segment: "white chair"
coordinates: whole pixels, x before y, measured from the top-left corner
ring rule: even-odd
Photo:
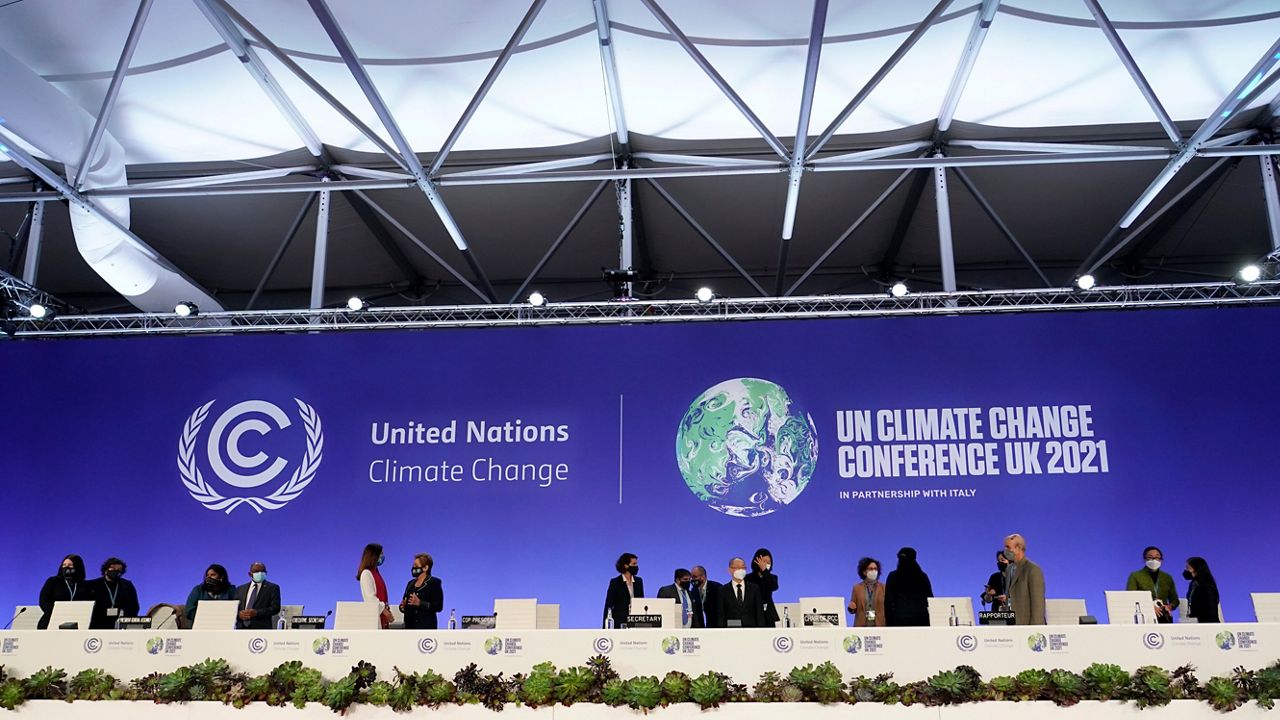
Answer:
[[[1280,622],[1280,593],[1251,593],[1251,597],[1257,622],[1266,622],[1273,623]]]
[[[560,629],[560,604],[544,604],[540,603],[536,605],[536,629]]]
[[[1086,601],[1082,599],[1045,599],[1046,611],[1046,621],[1048,625],[1075,625],[1079,623],[1079,618],[1087,614]]]
[[[1189,604],[1187,598],[1179,598],[1178,619],[1178,623],[1194,623],[1198,621],[1187,614],[1189,608]],[[1218,603],[1218,615],[1219,621],[1225,622],[1223,615],[1221,603]]]
[[[10,627],[14,630],[35,630],[43,613],[38,605],[19,605],[14,607],[14,613],[11,617],[12,623]]]
[[[801,604],[798,602],[776,602],[775,606],[778,612],[779,619],[776,624],[777,627],[784,627],[786,619],[789,617],[792,627],[801,627],[803,624],[803,617],[801,609]]]
[[[1105,591],[1108,619],[1109,624],[1116,625],[1129,625],[1136,624],[1135,611],[1140,612],[1145,620],[1145,624],[1152,624],[1156,622],[1155,614],[1154,599],[1149,591]]]
[[[661,615],[661,627],[665,629],[681,627],[681,607],[677,599],[663,598],[636,598],[631,601],[629,615]]]
[[[75,622],[80,630],[89,630],[94,601],[55,601],[48,628],[57,630],[61,624]]]
[[[284,627],[288,628],[293,617],[304,614],[304,605],[281,605],[280,612],[275,615],[272,620],[272,626],[279,629],[282,619],[284,622]]]
[[[366,602],[358,601],[337,601],[336,606],[333,630],[358,630],[381,629],[380,613],[378,607],[379,603],[375,600]]]
[[[388,628],[391,629],[404,629],[404,616],[398,605],[388,604],[387,608],[391,612],[392,618]]]
[[[974,626],[975,616],[972,599],[968,597],[930,597],[928,601],[928,608],[931,626],[949,626],[953,608],[959,624],[965,626]]]
[[[494,599],[494,612],[496,616],[495,629],[504,630],[531,630],[536,629],[537,621],[537,598],[526,598],[522,599]]]
[[[235,600],[201,600],[197,606],[192,630],[230,630],[235,628],[239,607],[239,602]]]

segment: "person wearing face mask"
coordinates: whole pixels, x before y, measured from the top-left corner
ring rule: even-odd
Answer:
[[[885,611],[885,586],[879,579],[880,563],[876,559],[865,557],[858,561],[857,572],[860,582],[853,586],[848,610],[854,617],[854,627],[882,627],[887,625],[887,617]]]
[[[701,627],[710,628],[719,627],[718,620],[719,603],[718,594],[721,587],[720,583],[708,578],[704,567],[700,565],[694,565],[691,572],[691,583],[694,593],[697,597],[703,613],[703,623]]]
[[[746,578],[746,582],[756,585],[761,597],[762,606],[764,610],[767,626],[774,627],[780,618],[773,599],[773,593],[777,591],[779,584],[778,577],[772,573],[772,557],[770,551],[765,548],[759,548],[753,556],[751,571]]]
[[[689,570],[681,568],[675,571],[673,584],[661,587],[657,593],[657,598],[671,599],[679,601],[682,627],[686,629],[704,627],[704,615],[702,607],[700,594],[692,586],[692,575]]]
[[[1004,580],[1009,561],[1004,555],[1003,550],[997,550],[996,555],[996,563],[997,571],[990,576],[980,598],[983,605],[990,605],[992,611],[1007,610],[1006,604],[996,598],[1005,596]]]
[[[731,580],[720,588],[718,595],[719,604],[718,613],[719,627],[773,627],[767,623],[758,585],[746,582],[747,574],[746,563],[740,556],[730,560],[728,568]]]
[[[225,568],[219,564],[211,564],[206,570],[203,581],[191,590],[184,606],[184,613],[188,628],[193,624],[197,610],[198,604],[201,600],[235,600],[235,590],[228,580],[228,574]]]
[[[1187,593],[1187,607],[1184,611],[1187,617],[1195,618],[1198,623],[1221,623],[1218,609],[1220,598],[1216,582],[1204,558],[1191,556],[1186,562],[1186,566],[1182,574],[1184,579],[1190,581]]]
[[[39,606],[43,614],[37,624],[37,629],[47,629],[50,621],[55,602],[94,600],[91,589],[87,587],[84,563],[79,555],[69,553],[61,562],[57,573],[46,580],[39,594]]]
[[[386,586],[378,568],[384,563],[385,557],[382,546],[377,543],[369,543],[363,550],[357,577],[360,585],[362,600],[366,602],[378,602],[381,629],[387,629],[392,621],[392,615],[388,605],[388,596]]]
[[[405,629],[438,629],[438,614],[444,605],[444,598],[441,580],[432,575],[433,557],[426,553],[420,553],[415,556],[411,572],[412,579],[407,584],[399,606],[403,616]]]
[[[1003,554],[1009,562],[1004,580],[1005,593],[994,598],[1006,606],[1015,613],[1014,625],[1046,625],[1045,581],[1043,572],[1039,566],[1026,557],[1026,538],[1016,533],[1005,537]]]
[[[624,553],[616,560],[615,567],[619,574],[611,579],[606,594],[604,612],[602,620],[602,627],[608,627],[611,618],[613,628],[620,628],[626,625],[632,599],[644,597],[643,582],[639,575],[637,555],[630,553]]]
[[[930,579],[918,563],[916,549],[904,546],[897,552],[897,568],[889,573],[885,585],[885,607],[888,626],[926,626],[930,624],[927,599],[933,595]]]
[[[1154,599],[1155,616],[1157,623],[1172,623],[1172,612],[1180,605],[1173,577],[1161,570],[1163,555],[1158,547],[1150,546],[1143,551],[1144,568],[1133,572],[1129,577],[1126,584],[1126,591],[1149,591]]]
[[[249,569],[250,582],[236,588],[235,597],[239,604],[237,627],[244,629],[272,629],[274,617],[280,613],[281,595],[279,586],[267,580],[267,568],[262,562],[253,562]]]
[[[119,558],[111,557],[102,563],[100,577],[85,583],[95,600],[90,629],[113,629],[120,617],[137,617],[140,607],[136,589],[130,581],[122,578],[128,566]]]

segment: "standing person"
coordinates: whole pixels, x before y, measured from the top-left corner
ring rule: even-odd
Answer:
[[[707,578],[705,567],[696,564],[691,571],[691,585],[702,609],[703,615],[703,627],[710,628],[719,627],[719,604],[718,594],[722,584],[718,582]]]
[[[267,568],[262,562],[253,562],[248,570],[250,582],[236,588],[235,598],[238,602],[237,627],[245,629],[272,629],[274,617],[280,613],[281,595],[279,586],[267,580]]]
[[[756,585],[746,582],[747,573],[745,561],[740,557],[731,558],[728,569],[732,581],[722,586],[718,594],[719,604],[718,615],[719,627],[768,627],[759,590]]]
[[[206,570],[202,583],[197,585],[190,591],[184,607],[184,614],[189,628],[194,622],[200,600],[235,600],[235,588],[230,584],[227,571],[221,564],[210,564]]]
[[[48,578],[44,583],[39,594],[39,606],[43,614],[37,624],[38,629],[48,629],[55,602],[63,601],[90,600],[94,599],[86,585],[86,573],[82,558],[75,554],[68,554],[63,559],[56,574]]]
[[[991,605],[991,611],[999,611],[1008,609],[1005,603],[997,600],[998,597],[1005,595],[1004,579],[1007,572],[1009,561],[1004,555],[1004,550],[997,550],[996,556],[997,571],[989,576],[983,592],[980,598],[983,605]]]
[[[1026,557],[1026,542],[1024,537],[1016,533],[1005,537],[1003,554],[1010,562],[1004,582],[1006,593],[995,598],[1014,612],[1016,625],[1046,625],[1045,590],[1045,581],[1042,569]]]
[[[746,582],[756,585],[760,592],[761,600],[766,622],[768,627],[775,627],[779,619],[779,613],[774,605],[773,594],[779,587],[778,577],[772,573],[772,556],[769,550],[765,548],[759,548],[753,556],[751,571],[746,578]]]
[[[619,575],[611,578],[606,594],[602,627],[608,627],[611,618],[613,627],[618,628],[626,625],[632,598],[644,598],[643,582],[638,573],[638,557],[631,553],[622,553],[614,564]]]
[[[860,582],[854,585],[848,607],[849,612],[854,615],[854,627],[886,627],[887,621],[885,607],[886,585],[879,581],[880,562],[876,559],[865,557],[858,561],[857,572]]]
[[[674,584],[661,587],[656,594],[658,598],[678,600],[681,607],[681,626],[686,629],[704,627],[704,615],[701,605],[701,599],[697,590],[692,587],[692,575],[689,570],[681,568],[674,571]]]
[[[433,560],[431,554],[420,553],[415,556],[411,572],[412,579],[407,584],[399,606],[403,616],[405,629],[438,629],[438,613],[442,610],[444,599],[441,579],[432,576]]]
[[[95,601],[90,627],[92,629],[113,629],[120,617],[135,617],[139,615],[140,607],[136,589],[130,581],[122,578],[128,567],[125,562],[119,558],[111,557],[102,563],[100,570],[101,576],[85,583]]]
[[[1221,623],[1218,607],[1221,599],[1215,579],[1203,557],[1191,557],[1186,562],[1183,577],[1190,582],[1187,592],[1187,607],[1184,611],[1187,617],[1195,618],[1198,623]]]
[[[381,629],[387,629],[391,623],[392,615],[388,606],[388,596],[385,583],[378,569],[386,561],[382,545],[377,543],[370,543],[364,548],[357,575],[360,587],[363,602],[377,602],[378,606]]]
[[[1155,615],[1157,623],[1172,623],[1172,612],[1180,605],[1173,577],[1161,570],[1163,555],[1158,547],[1150,546],[1143,550],[1144,567],[1132,573],[1126,582],[1126,591],[1147,591],[1151,593],[1155,604]]]
[[[885,586],[885,598],[884,603],[888,626],[929,626],[928,598],[933,596],[931,582],[918,563],[916,549],[904,546],[897,552],[897,568],[889,573]]]

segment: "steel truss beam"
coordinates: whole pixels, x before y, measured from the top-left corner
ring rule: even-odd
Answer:
[[[1000,0],[982,0],[948,90],[938,114],[935,135],[942,135],[948,132],[955,113],[990,27],[1000,4]]]
[[[651,178],[645,180],[701,238],[734,269],[737,274],[745,280],[762,296],[768,295],[764,288],[741,266],[725,248],[718,243],[668,191]]]
[[[543,270],[546,265],[564,243],[608,185],[609,181],[601,181],[578,210],[511,297],[509,304],[515,304],[524,296],[524,292]]]
[[[256,305],[267,284],[279,265],[285,253],[295,237],[311,208],[319,196],[318,194],[312,194],[308,196],[269,263],[246,306],[246,310],[252,310]]]
[[[1052,283],[999,215],[994,208],[969,177],[962,168],[953,168],[954,173],[976,201],[984,212],[1043,282],[1045,287],[1052,287]]]
[[[71,183],[72,187],[80,189],[98,148],[113,111],[122,84],[154,0],[141,0],[122,51],[91,133]]]
[[[1083,0],[1106,38],[1130,75],[1171,141],[1176,145],[1181,142],[1181,134],[1122,40],[1117,31],[1097,0]]]
[[[40,289],[33,284],[0,269],[0,304],[9,303],[25,310],[33,303],[38,302],[48,307],[59,309],[67,309],[68,305],[52,295]]]
[[[606,0],[593,0],[593,6],[596,23],[596,32],[599,45],[605,83],[614,124],[615,133],[621,148],[621,154],[626,155],[630,153],[629,138],[629,130],[625,115],[617,69],[616,55],[614,50]]]
[[[61,315],[50,320],[16,319],[18,338],[40,338],[172,334],[241,333],[557,325],[646,324],[701,321],[848,318],[896,316],[961,315],[1030,312],[1280,305],[1280,281],[1264,281],[1251,284],[1223,283],[1097,287],[1085,293],[1068,287],[1052,289],[914,293],[898,299],[884,294],[790,298],[719,299],[705,304],[693,300],[584,303],[551,303],[537,308],[526,304],[377,308],[355,313],[339,310],[306,310],[200,313],[200,324],[171,314]]]

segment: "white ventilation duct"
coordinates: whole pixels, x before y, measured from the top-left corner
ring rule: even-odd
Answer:
[[[137,308],[151,312],[171,312],[179,301],[193,301],[204,311],[223,310],[221,304],[158,254],[104,219],[75,203],[70,203],[70,220],[77,247],[89,266]],[[72,178],[93,129],[95,119],[79,105],[4,50],[0,48],[0,134],[37,155],[64,164],[68,178]],[[90,158],[81,190],[127,184],[123,147],[108,133],[104,133],[94,158]],[[130,201],[126,198],[95,198],[95,204],[126,228],[130,225]]]

